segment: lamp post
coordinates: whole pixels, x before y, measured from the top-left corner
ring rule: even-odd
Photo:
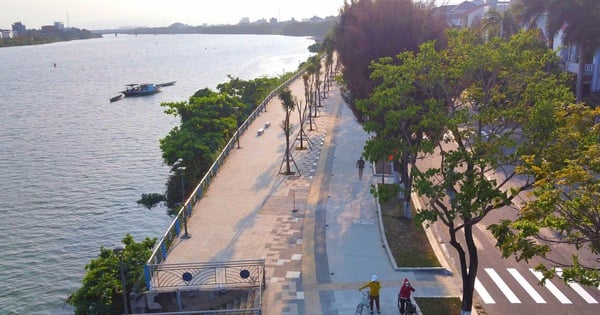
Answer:
[[[113,249],[114,253],[119,256],[119,263],[120,275],[122,287],[123,302],[124,308],[124,314],[128,314],[128,308],[127,295],[125,279],[123,261],[123,257],[125,248],[122,246],[118,246]]]
[[[178,170],[181,180],[181,202],[183,209],[183,218],[184,230],[184,234],[181,238],[186,239],[190,238],[190,234],[188,234],[187,223],[187,212],[185,206],[185,194],[184,177],[184,173],[186,169],[186,167],[180,166],[178,167],[177,168],[177,172]]]

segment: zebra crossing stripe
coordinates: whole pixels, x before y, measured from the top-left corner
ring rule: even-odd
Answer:
[[[563,304],[572,304],[572,302],[556,287],[553,283],[548,280],[546,280],[544,284],[545,287]],[[530,268],[529,270],[533,273],[536,278],[541,281],[543,277],[542,273]]]
[[[521,303],[521,302],[510,288],[501,278],[495,271],[493,268],[487,268],[483,269],[485,270],[498,287],[503,294],[507,297],[510,302],[514,304],[517,303]]]
[[[598,304],[598,301],[593,298],[581,285],[575,282],[569,282],[568,285],[570,287],[584,299],[587,303],[592,304]],[[562,268],[556,268],[557,275],[562,278]]]
[[[474,287],[485,304],[495,304],[495,301],[491,296],[488,291],[484,288],[482,284],[479,280],[480,279],[476,278]]]
[[[536,303],[544,304],[547,303],[542,297],[527,281],[515,268],[506,268],[509,272],[515,279],[525,290],[533,299]]]

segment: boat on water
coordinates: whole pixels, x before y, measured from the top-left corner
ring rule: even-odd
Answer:
[[[162,87],[170,86],[174,85],[177,81],[172,81],[168,82],[156,84],[150,83],[143,83],[141,84],[137,83],[131,84],[127,84],[125,90],[120,92],[120,94],[111,98],[110,97],[110,102],[114,102],[119,100],[125,97],[130,97],[145,96],[154,94],[160,92]]]
[[[155,84],[149,83],[146,83],[142,84],[127,84],[125,90],[120,92],[126,96],[124,97],[139,96],[144,96],[154,94],[160,92],[160,91],[159,87]]]

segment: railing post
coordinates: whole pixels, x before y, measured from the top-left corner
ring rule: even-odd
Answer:
[[[150,265],[146,264],[144,266],[144,273],[146,285],[146,288],[149,290],[151,290],[151,274],[149,270],[149,266]]]

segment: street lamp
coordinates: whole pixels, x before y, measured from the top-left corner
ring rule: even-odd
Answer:
[[[124,314],[128,314],[128,309],[127,296],[125,279],[123,262],[123,258],[125,247],[121,246],[118,246],[113,249],[113,251],[119,258],[119,263],[120,275],[122,286],[123,303],[124,307]]]
[[[178,169],[176,170],[180,173],[181,183],[181,195],[182,195],[181,199],[181,203],[183,207],[183,216],[184,230],[184,234],[181,238],[186,239],[190,238],[190,234],[188,234],[187,223],[187,215],[185,205],[185,194],[184,177],[184,173],[186,169],[186,167],[180,166],[176,168]]]

